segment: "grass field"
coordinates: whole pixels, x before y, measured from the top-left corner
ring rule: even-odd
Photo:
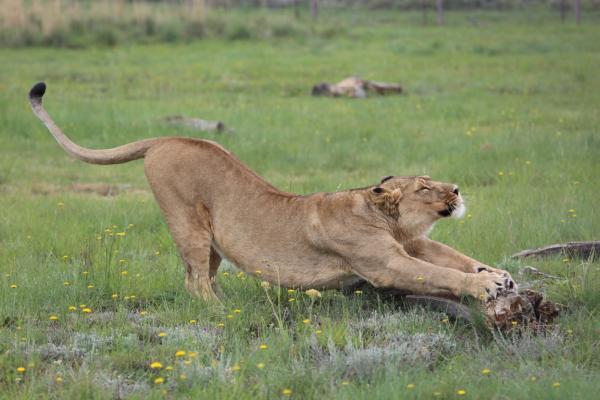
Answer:
[[[217,276],[224,293],[222,309],[188,297],[183,285],[184,271],[169,233],[145,181],[141,162],[112,166],[92,166],[69,159],[30,111],[25,94],[38,79],[47,81],[46,109],[73,140],[87,147],[104,148],[147,137],[166,135],[200,136],[196,131],[164,125],[160,118],[171,114],[222,120],[236,132],[232,135],[202,134],[232,150],[241,160],[281,189],[301,193],[336,190],[372,184],[384,175],[424,174],[460,185],[467,198],[468,215],[460,221],[441,221],[431,236],[487,263],[509,269],[521,284],[529,279],[517,274],[521,263],[508,258],[518,250],[559,242],[600,238],[600,146],[600,24],[561,25],[553,14],[448,13],[446,27],[419,26],[419,14],[370,13],[345,14],[347,30],[330,38],[320,35],[295,38],[241,41],[211,39],[185,44],[78,49],[0,49],[0,371],[0,398],[295,398],[300,399],[495,398],[585,399],[597,396],[600,365],[600,262],[558,257],[532,263],[543,271],[560,276],[560,280],[533,283],[551,299],[568,305],[554,332],[537,337],[527,333],[503,337],[429,311],[402,308],[368,290],[356,295],[327,290],[318,300],[283,288],[262,289],[258,279],[238,272],[226,262]],[[353,74],[369,79],[403,83],[407,95],[363,100],[313,98],[308,95],[314,82],[338,80]],[[121,190],[115,197],[80,192],[72,185],[108,183]]]

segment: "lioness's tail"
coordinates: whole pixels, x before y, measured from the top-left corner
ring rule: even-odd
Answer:
[[[114,164],[126,162],[144,157],[148,149],[160,141],[165,140],[160,138],[150,139],[138,141],[110,149],[95,150],[82,147],[76,144],[69,139],[54,122],[42,105],[42,98],[46,89],[45,83],[41,82],[33,86],[29,93],[29,100],[35,115],[43,122],[50,132],[65,151],[72,156],[88,163],[97,164]]]

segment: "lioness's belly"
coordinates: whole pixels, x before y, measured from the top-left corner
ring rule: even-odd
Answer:
[[[305,254],[295,257],[288,253],[285,258],[270,254],[268,250],[260,252],[250,252],[252,254],[242,255],[228,248],[224,249],[214,240],[212,245],[222,258],[226,259],[245,272],[263,280],[286,287],[326,289],[341,288],[352,285],[362,279],[354,274],[335,257],[317,254]]]

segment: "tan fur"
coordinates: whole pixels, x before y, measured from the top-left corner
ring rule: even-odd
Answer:
[[[245,166],[220,145],[209,141],[184,138],[161,138],[132,143],[115,149],[101,150],[84,149],[71,142],[52,121],[41,106],[41,96],[31,98],[34,111],[64,148],[72,155],[88,162],[101,163],[115,163],[145,156],[145,173],[186,266],[186,286],[191,295],[215,301],[214,278],[222,258],[226,258],[251,275],[260,271],[260,279],[287,287],[324,289],[341,287],[362,278],[379,287],[391,287],[413,293],[482,296],[489,299],[515,287],[507,272],[489,267],[425,236],[435,221],[462,204],[456,185],[433,181],[427,177],[388,177],[379,185],[333,193],[318,193],[305,196],[282,192],[269,184]]]
[[[311,93],[316,96],[320,95],[338,97],[343,96],[357,98],[364,98],[372,94],[382,95],[393,94],[399,94],[403,92],[401,85],[367,80],[356,77],[350,77],[334,84],[330,84],[323,82],[314,86]]]

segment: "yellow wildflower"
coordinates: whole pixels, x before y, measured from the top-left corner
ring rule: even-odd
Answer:
[[[48,318],[52,321],[54,321],[58,320],[58,316],[54,315],[52,315]]]
[[[92,284],[88,284],[87,287],[89,289],[94,288],[94,285]]]
[[[19,373],[24,373],[26,372],[26,368],[24,367],[19,367],[15,370]]]
[[[197,321],[193,319],[192,318],[189,322],[189,324],[193,324],[192,325],[197,323]]]
[[[305,294],[311,298],[315,299],[313,298],[321,297],[321,293],[318,290],[314,289],[310,289],[306,291]]]
[[[74,306],[69,306],[68,309],[70,311],[75,311],[78,309]]]
[[[18,287],[17,286],[16,284],[12,284],[11,283],[10,288],[14,289]]]
[[[317,335],[319,335],[323,332],[320,330],[316,330],[315,333]]]
[[[265,365],[264,363],[260,363],[256,364],[256,367],[260,369],[262,369],[266,366]]]
[[[415,384],[411,383],[409,384],[407,384],[406,387],[407,389],[411,390],[415,388]]]
[[[294,298],[290,298],[289,297],[288,302],[293,302],[297,300]]]
[[[183,374],[179,374],[181,375],[179,376],[180,380],[185,380],[187,379],[187,375]]]
[[[281,393],[283,394],[281,395],[287,396],[291,396],[292,392],[292,390],[288,388],[284,389],[283,389]]]
[[[287,290],[288,294],[293,294],[297,291],[293,289],[289,289]]]
[[[198,353],[194,351],[190,351],[189,353],[188,351],[188,357],[193,358],[197,357]]]
[[[226,277],[230,275],[229,272],[223,272],[223,276]]]
[[[271,287],[270,283],[267,281],[262,281],[261,284],[260,284],[263,289],[267,289]]]
[[[63,378],[59,376],[58,375],[55,379],[55,382],[59,384],[63,382]]]
[[[159,332],[158,335],[158,337],[165,337],[167,336],[166,332]]]
[[[302,322],[307,325],[310,324],[310,319],[304,319]]]
[[[559,382],[555,382],[551,385],[555,388],[560,388],[560,384]]]
[[[242,368],[237,364],[238,363],[234,364],[231,368],[232,371],[235,372],[240,370]]]
[[[86,307],[87,308],[83,308],[82,311],[83,312],[87,314],[91,313],[92,311],[91,309]]]
[[[116,299],[120,296],[118,294],[114,293],[111,295],[112,300],[113,299]]]
[[[176,350],[175,356],[178,357],[184,357],[186,354],[186,352],[182,350],[178,350],[177,352]]]
[[[164,383],[164,379],[165,378],[159,377],[155,379],[154,382],[154,383],[158,385],[159,384],[160,384]]]
[[[462,396],[466,394],[466,391],[464,389],[460,389],[456,391],[457,395]]]
[[[69,286],[71,283],[69,281],[65,281],[63,282],[64,286]]]
[[[121,270],[121,275],[125,277],[126,276],[128,276],[128,271],[124,270],[122,272]]]
[[[260,270],[255,270],[255,274],[257,275],[261,275],[262,273],[262,271]]]
[[[217,327],[222,328],[226,325],[225,324],[221,322],[222,323],[218,323],[217,326]]]
[[[491,370],[487,368],[483,368],[485,369],[482,369],[481,373],[484,375],[489,375],[491,372]]]
[[[362,290],[355,290],[354,294],[358,296],[362,295],[363,291],[362,293]]]
[[[119,232],[115,235],[122,237],[126,235],[126,232]]]
[[[164,368],[166,369],[164,370],[168,371],[172,371],[174,369],[173,366],[168,366]]]
[[[264,350],[268,348],[267,344],[263,344],[265,343],[259,345],[259,349]]]
[[[150,364],[150,368],[155,369],[161,369],[163,367],[162,363],[158,361],[155,361]]]
[[[59,208],[63,208],[64,207],[64,203],[62,202],[58,202],[57,205]]]
[[[236,309],[235,308],[234,313],[238,314],[242,312],[241,311],[240,309]]]

